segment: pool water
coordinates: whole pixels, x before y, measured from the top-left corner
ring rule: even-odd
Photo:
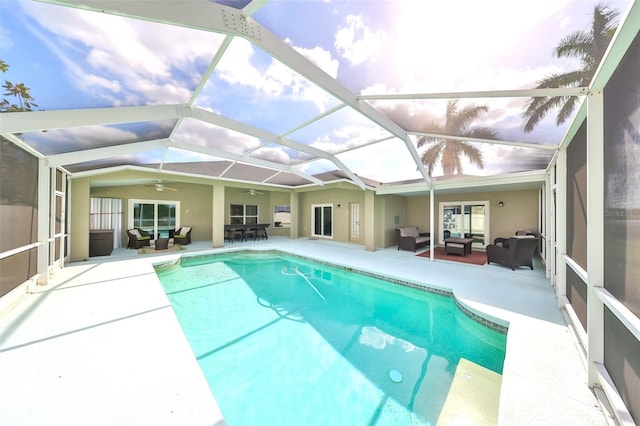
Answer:
[[[436,423],[459,360],[464,358],[501,374],[505,353],[506,335],[482,325],[462,312],[450,296],[421,290],[279,252],[240,252],[240,253],[183,258],[178,265],[157,268],[158,276],[228,425],[427,425]]]

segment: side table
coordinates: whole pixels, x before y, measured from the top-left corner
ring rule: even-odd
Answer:
[[[155,249],[156,250],[168,250],[169,238],[159,238],[154,241]]]

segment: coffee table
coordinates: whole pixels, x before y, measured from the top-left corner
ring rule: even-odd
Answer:
[[[159,238],[154,241],[155,249],[156,250],[167,250],[168,248],[169,238]]]
[[[444,240],[445,244],[445,253],[453,253],[460,254],[464,256],[472,252],[471,246],[474,239],[464,238],[451,237]],[[462,250],[458,250],[460,245],[463,245]],[[448,246],[453,243],[455,245]]]

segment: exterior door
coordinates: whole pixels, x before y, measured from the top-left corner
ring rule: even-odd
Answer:
[[[333,204],[322,204],[320,205],[312,205],[312,237],[319,237],[332,238],[333,234]]]
[[[140,228],[152,234],[153,239],[160,238],[170,238],[170,231],[174,230],[179,223],[180,202],[175,201],[137,200],[129,200],[129,210],[128,227],[131,228],[135,227]]]
[[[355,242],[360,242],[360,203],[350,203],[350,241]]]
[[[456,237],[473,238],[473,246],[484,247],[488,244],[489,238],[489,201],[480,201],[476,202],[440,202],[440,235],[443,236],[445,230],[449,231],[452,237]]]

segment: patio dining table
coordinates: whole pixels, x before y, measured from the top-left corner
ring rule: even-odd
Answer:
[[[225,239],[232,243],[238,233],[240,236],[240,241],[247,241],[247,231],[251,230],[255,230],[255,235],[257,239],[262,239],[260,238],[268,239],[267,229],[269,226],[268,222],[263,224],[224,224],[225,235]]]

